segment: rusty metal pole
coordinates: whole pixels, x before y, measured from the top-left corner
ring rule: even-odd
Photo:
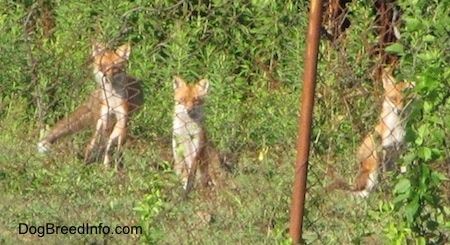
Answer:
[[[310,11],[307,38],[305,56],[304,79],[301,107],[299,122],[299,127],[297,143],[297,159],[296,164],[292,198],[290,224],[290,235],[294,244],[298,244],[301,240],[306,189],[308,161],[310,146],[310,140],[315,88],[317,70],[318,52],[320,37],[320,29],[321,27],[323,0],[312,0],[310,6]]]

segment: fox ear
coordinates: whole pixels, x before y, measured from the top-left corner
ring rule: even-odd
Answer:
[[[385,72],[383,72],[382,77],[383,84],[383,88],[384,88],[387,89],[385,88],[391,87],[395,85],[395,80],[393,76]]]
[[[416,85],[416,83],[414,82],[404,82],[407,84],[407,88],[411,88],[411,89],[415,87]]]
[[[93,40],[92,49],[92,55],[95,56],[102,54],[106,49],[105,45],[104,44],[100,42],[95,40],[94,42]]]
[[[199,95],[202,96],[206,95],[208,91],[209,85],[209,80],[205,79],[203,79],[199,81],[196,85],[197,88],[199,92]]]
[[[185,87],[186,86],[186,82],[180,77],[176,76],[173,76],[173,84],[174,90],[175,90],[181,87]]]
[[[404,81],[401,86],[402,89],[413,89],[415,87],[416,83],[414,82],[412,82]]]
[[[125,43],[117,48],[115,52],[116,52],[117,55],[126,60],[128,60],[131,52],[131,47],[129,43]]]

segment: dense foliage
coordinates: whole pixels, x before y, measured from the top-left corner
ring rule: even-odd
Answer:
[[[0,242],[34,242],[37,237],[21,237],[14,233],[17,223],[27,220],[32,223],[57,222],[70,225],[74,222],[99,222],[139,224],[145,229],[143,236],[91,237],[45,237],[52,243],[73,242],[130,244],[132,240],[160,244],[208,244],[216,242],[250,244],[288,244],[287,230],[296,138],[308,9],[308,3],[301,1],[227,1],[223,0],[195,1],[153,0],[117,1],[109,0],[49,1],[7,0],[0,3],[1,52],[0,135],[0,186],[5,202],[0,205],[5,214],[0,223]],[[407,173],[391,176],[393,190],[380,190],[367,200],[353,200],[345,193],[326,193],[325,188],[332,180],[330,172],[344,176],[350,182],[357,171],[354,156],[360,140],[373,126],[378,115],[380,83],[372,81],[373,68],[380,62],[368,50],[377,41],[372,4],[357,1],[347,5],[352,23],[338,45],[322,39],[321,46],[309,176],[304,238],[307,243],[340,244],[379,242],[401,244],[413,241],[423,244],[444,242],[450,235],[449,213],[448,158],[450,110],[449,98],[450,68],[450,4],[446,1],[397,1],[402,13],[401,40],[386,50],[402,57],[394,76],[416,82],[407,138],[407,152],[400,163],[407,167]],[[89,63],[92,39],[104,42],[112,48],[129,41],[133,48],[127,72],[142,80],[146,99],[145,106],[133,119],[131,134],[136,139],[127,145],[125,178],[106,171],[101,167],[85,168],[77,156],[87,141],[89,132],[60,141],[51,156],[37,154],[35,144],[47,128],[71,112],[96,86]],[[193,193],[190,199],[182,200],[178,192],[179,184],[171,170],[170,145],[173,102],[172,77],[175,73],[193,82],[205,77],[210,79],[212,88],[206,106],[208,134],[219,150],[236,154],[236,168],[229,178],[233,187],[214,194]],[[205,225],[204,214],[212,215]]]

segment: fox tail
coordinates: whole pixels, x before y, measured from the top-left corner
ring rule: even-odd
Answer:
[[[94,122],[94,113],[92,112],[92,108],[90,108],[86,105],[80,105],[73,113],[56,123],[56,125],[51,128],[49,133],[37,144],[38,152],[48,152],[50,149],[50,145],[60,138],[69,135],[76,133],[85,129]]]

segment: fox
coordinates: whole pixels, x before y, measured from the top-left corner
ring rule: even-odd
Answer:
[[[216,166],[220,165],[220,157],[217,151],[207,137],[205,125],[205,117],[203,109],[206,96],[208,92],[209,84],[209,80],[203,79],[194,84],[189,84],[182,78],[178,76],[173,77],[174,98],[175,102],[173,120],[173,134],[172,143],[174,162],[174,171],[182,180],[183,188],[187,193],[192,189],[194,180],[197,179],[203,187],[212,186],[217,186]]]
[[[127,127],[131,111],[135,105],[140,107],[143,102],[143,91],[139,81],[125,72],[126,65],[130,55],[131,47],[128,42],[120,46],[114,51],[108,50],[103,43],[95,42],[92,47],[93,70],[95,78],[102,90],[100,112],[100,118],[97,119],[93,136],[85,151],[85,162],[87,163],[91,158],[93,150],[98,146],[105,147],[103,162],[106,167],[110,166],[111,159],[110,152],[112,146],[117,144],[117,151],[120,151],[122,146],[125,142],[127,135]],[[108,119],[113,116],[116,119],[110,130]],[[107,135],[106,146],[103,144],[103,138]],[[116,168],[120,167],[116,161]],[[136,100],[137,104],[132,102]]]
[[[394,162],[398,159],[399,155],[400,149],[404,142],[405,132],[405,114],[405,96],[404,91],[414,87],[415,83],[406,81],[397,83],[393,76],[384,71],[382,77],[384,92],[381,112],[379,117],[379,121],[372,132],[367,135],[363,140],[357,152],[356,156],[360,166],[360,170],[353,184],[347,188],[356,196],[367,198],[378,182],[378,177],[381,163],[384,171],[392,170]]]
[[[50,131],[38,144],[38,150],[41,152],[49,151],[50,145],[60,138],[67,135],[76,133],[89,127],[90,125],[94,127],[94,132],[89,144],[86,147],[84,155],[84,161],[86,165],[92,162],[94,149],[98,148],[99,153],[104,151],[103,162],[105,166],[110,166],[111,158],[109,154],[112,146],[117,144],[118,151],[125,142],[129,118],[143,106],[144,101],[143,90],[139,80],[129,75],[125,71],[126,65],[130,55],[131,47],[129,43],[124,44],[120,46],[115,50],[108,50],[103,43],[95,41],[92,45],[92,61],[94,77],[99,87],[90,94],[89,98],[85,101],[71,114],[57,123]]]

